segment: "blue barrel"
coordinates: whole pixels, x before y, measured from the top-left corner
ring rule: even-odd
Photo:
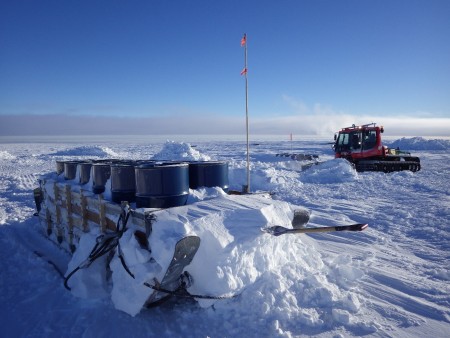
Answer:
[[[91,161],[85,161],[87,162],[82,162],[78,164],[79,168],[79,184],[82,185],[83,185],[89,182],[90,178],[92,163]]]
[[[189,163],[189,183],[191,189],[196,189],[202,187],[221,187],[224,191],[228,191],[229,184],[228,171],[228,162],[222,161],[207,161],[203,162],[193,162]]]
[[[131,161],[124,161],[119,163],[111,164],[111,197],[113,202],[118,203],[122,201],[135,202],[136,185],[135,180],[135,163]]]
[[[140,165],[135,168],[136,188],[136,208],[166,208],[185,205],[189,194],[189,165],[186,163],[156,163]]]
[[[107,162],[100,162],[96,163],[92,163],[92,177],[93,185],[92,190],[94,194],[100,194],[104,192],[106,183],[110,177],[111,173],[111,166],[110,168],[111,163]]]
[[[64,172],[64,162],[66,161],[62,160],[56,160],[56,171],[57,175],[59,175]]]
[[[80,164],[80,161],[64,161],[64,179],[67,180],[72,180],[76,178],[77,168],[79,162]]]

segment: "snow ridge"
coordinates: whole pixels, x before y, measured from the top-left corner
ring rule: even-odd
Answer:
[[[212,160],[210,156],[202,154],[191,146],[189,143],[171,141],[167,141],[159,152],[152,156],[151,159],[152,160],[190,161],[205,161]]]
[[[49,154],[50,156],[61,157],[108,157],[115,158],[119,157],[118,153],[114,152],[113,150],[108,147],[104,146],[97,146],[83,146],[61,150],[53,153]]]
[[[400,150],[450,150],[450,140],[436,139],[428,140],[422,137],[414,137],[412,138],[402,138],[391,143],[388,145],[392,148],[400,148]]]

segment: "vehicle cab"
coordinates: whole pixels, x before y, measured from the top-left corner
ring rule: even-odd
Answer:
[[[350,127],[342,128],[335,136],[335,142],[333,147],[335,152],[335,157],[338,158],[342,157],[345,158],[368,158],[374,156],[380,156],[383,152],[383,147],[381,143],[381,134],[384,130],[383,127],[379,127],[374,123],[360,126],[353,125]]]

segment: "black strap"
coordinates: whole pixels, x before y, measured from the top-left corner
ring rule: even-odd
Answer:
[[[131,272],[126,264],[123,254],[123,253],[120,247],[120,243],[118,244],[119,258],[123,267],[128,274],[134,279],[135,279],[135,277],[133,273]]]
[[[68,284],[69,279],[78,271],[81,269],[87,268],[97,259],[110,252],[117,247],[118,249],[118,255],[123,267],[132,278],[136,278],[135,277],[126,264],[120,245],[120,238],[127,229],[126,225],[131,213],[129,209],[126,211],[124,210],[120,215],[116,225],[116,232],[109,234],[103,234],[97,237],[95,246],[94,247],[86,260],[68,274],[64,281],[64,285],[66,289],[71,290]],[[236,298],[239,294],[227,296],[217,296],[190,294],[186,289],[186,284],[181,281],[179,287],[173,291],[145,282],[144,285],[159,292],[178,297],[188,298],[207,299],[218,300]]]
[[[188,298],[208,299],[217,300],[230,299],[235,298],[240,294],[236,294],[228,296],[220,296],[202,295],[192,294],[188,292],[185,288],[181,286],[175,290],[173,291],[166,289],[160,287],[160,286],[149,284],[151,283],[145,282],[144,281],[144,285],[154,290],[171,295],[179,297]]]
[[[125,211],[123,208],[123,212],[120,215],[116,225],[116,232],[114,233],[102,234],[96,238],[96,243],[94,247],[86,260],[81,263],[81,264],[68,274],[64,281],[64,285],[66,289],[71,290],[68,284],[69,279],[80,269],[88,268],[95,260],[101,257],[110,252],[117,247],[119,252],[119,258],[123,266],[129,275],[134,278],[134,276],[126,265],[122,252],[120,248],[120,239],[127,229],[126,225],[128,221],[130,214],[130,210]],[[122,227],[119,225],[122,224]]]

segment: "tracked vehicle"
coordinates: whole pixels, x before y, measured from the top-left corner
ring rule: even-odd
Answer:
[[[376,123],[369,124],[358,126],[353,125],[349,127],[342,128],[334,137],[335,141],[333,147],[336,158],[344,158],[355,165],[356,170],[361,172],[366,171],[375,171],[390,172],[408,170],[414,172],[419,171],[421,168],[419,157],[413,156],[408,152],[398,149],[391,149],[382,144],[381,134],[385,131],[382,126],[377,126]]]

